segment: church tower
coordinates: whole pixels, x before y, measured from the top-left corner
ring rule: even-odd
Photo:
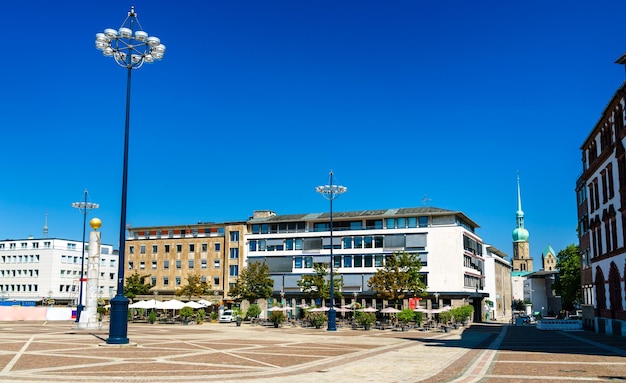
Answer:
[[[555,253],[552,247],[548,244],[542,253],[542,260],[543,270],[548,271],[554,271],[558,268],[556,268],[557,258],[556,259]]]
[[[533,271],[533,265],[529,250],[529,243],[528,241],[529,235],[528,231],[524,228],[524,213],[522,210],[520,184],[519,175],[518,173],[517,182],[517,196],[518,208],[516,214],[517,227],[513,230],[513,270],[516,271],[529,272]]]

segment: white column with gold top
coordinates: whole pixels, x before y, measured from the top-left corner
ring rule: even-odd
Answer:
[[[99,275],[100,255],[101,233],[97,231],[101,226],[101,220],[97,218],[90,219],[90,225],[93,229],[89,236],[88,261],[86,299],[86,306],[81,315],[78,327],[86,329],[97,329],[101,328],[101,323],[98,319],[97,309],[98,303]]]

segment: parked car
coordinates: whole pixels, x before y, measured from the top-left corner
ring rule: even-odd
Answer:
[[[233,321],[234,320],[233,311],[231,310],[224,310],[222,314],[219,318],[219,322],[222,323],[229,323]]]

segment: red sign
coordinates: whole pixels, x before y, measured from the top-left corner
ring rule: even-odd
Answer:
[[[421,298],[409,298],[409,306],[412,310],[416,309],[418,305]]]

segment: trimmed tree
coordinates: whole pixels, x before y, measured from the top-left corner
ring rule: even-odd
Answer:
[[[317,263],[313,265],[315,274],[306,274],[302,276],[300,280],[297,281],[297,285],[299,286],[306,297],[312,299],[330,299],[330,275],[327,263]],[[334,297],[341,299],[341,290],[343,286],[343,281],[335,272],[333,282]]]
[[[238,277],[234,287],[230,290],[230,294],[237,300],[247,300],[250,302],[256,302],[257,299],[266,299],[272,296],[273,290],[274,282],[270,275],[269,266],[265,263],[255,262],[249,264],[248,267],[243,268]]]
[[[378,269],[374,275],[368,281],[368,286],[376,292],[379,298],[394,302],[396,306],[405,298],[423,295],[426,287],[423,281],[423,277],[420,273],[421,267],[421,260],[415,253],[397,252],[387,256],[383,267]]]

